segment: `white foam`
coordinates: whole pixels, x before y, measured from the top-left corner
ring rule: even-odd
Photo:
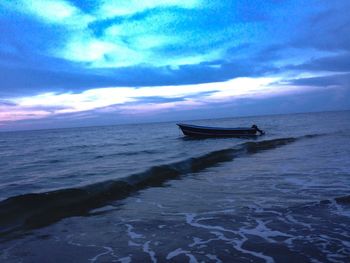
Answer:
[[[132,261],[130,256],[126,256],[128,257],[124,257],[117,260],[117,262],[124,263],[130,263]]]
[[[89,260],[90,262],[94,262],[100,257],[104,255],[109,254],[113,252],[113,249],[111,247],[107,247],[106,246],[102,247],[107,251],[101,253],[90,259]]]
[[[262,253],[257,252],[244,249],[242,246],[246,240],[243,241],[238,243],[239,244],[234,245],[234,248],[243,253],[249,254],[258,258],[264,259],[266,263],[273,263],[275,262],[273,258],[265,255]]]
[[[157,207],[163,209],[165,208],[162,204],[158,203],[157,202]]]
[[[188,253],[180,248],[175,249],[177,250],[172,251],[169,253],[168,254],[166,258],[168,260],[169,260],[181,254],[186,253]]]
[[[150,258],[153,263],[157,263],[157,260],[155,252],[152,250],[151,250],[149,245],[151,241],[146,241],[148,242],[144,243],[143,247],[143,251],[148,254],[149,254]]]
[[[110,255],[114,256],[114,252],[113,248],[105,246],[100,246],[92,244],[88,244],[86,245],[76,242],[71,239],[74,236],[72,235],[68,235],[67,237],[68,241],[67,242],[68,244],[80,247],[90,247],[101,248],[105,250],[106,251],[99,254],[98,254],[92,258],[91,259],[87,259],[91,262],[95,262],[100,257],[104,255],[110,254]],[[85,236],[86,234],[87,233],[82,233],[81,236]]]
[[[258,258],[264,259],[266,263],[273,263],[275,262],[273,258],[265,255],[261,253],[253,251],[247,250],[242,247],[243,245],[248,239],[245,235],[240,235],[242,239],[230,239],[224,236],[224,234],[219,232],[211,232],[211,233],[216,235],[220,240],[228,241],[228,243],[231,243],[234,248],[239,251],[245,254],[249,254]]]
[[[290,235],[289,234],[274,230],[272,230],[266,226],[266,225],[262,220],[256,219],[257,225],[255,228],[248,229],[246,228],[242,228],[238,231],[241,233],[253,235],[258,236],[266,240],[266,241],[274,243],[276,241],[273,239],[270,238],[272,237],[277,237],[281,236],[286,237],[294,237]]]
[[[210,254],[206,254],[206,258],[207,257],[212,260],[215,260],[216,263],[222,263],[222,261],[215,255]]]
[[[187,224],[188,224],[195,227],[204,228],[210,230],[219,230],[227,232],[236,233],[236,232],[222,227],[220,226],[214,226],[202,224],[198,223],[199,220],[201,220],[202,219],[194,220],[196,214],[190,213],[192,214],[186,214],[186,220]]]
[[[90,211],[91,214],[96,213],[98,213],[110,211],[116,209],[116,207],[109,205],[99,208],[94,209]]]
[[[144,238],[144,236],[140,234],[138,234],[132,231],[133,230],[133,226],[129,224],[124,224],[126,225],[128,229],[127,230],[128,235],[131,239],[135,239]]]
[[[182,254],[186,255],[189,259],[189,263],[198,263],[197,259],[189,252],[191,251],[187,251],[180,248],[177,248],[177,249],[171,252],[167,255],[166,259],[169,260],[177,256]]]
[[[142,246],[142,244],[139,244],[129,240],[128,242],[128,246],[136,246],[134,247]]]
[[[314,258],[311,258],[310,261],[312,263],[324,263]]]
[[[225,237],[223,233],[214,231],[210,232],[217,236],[221,240],[227,241],[232,244],[233,247],[243,253],[249,254],[262,259],[267,263],[274,263],[274,259],[261,253],[244,249],[243,246],[244,242],[248,240],[245,234],[259,234],[265,237],[265,239],[272,240],[268,237],[279,236],[291,236],[286,234],[279,231],[275,231],[268,229],[262,221],[258,223],[257,227],[253,229],[246,229],[242,228],[237,232],[220,226],[216,226],[206,225],[198,223],[199,219],[195,221],[194,219],[196,214],[192,213],[190,214],[186,214],[186,222],[192,226],[206,229],[211,230],[217,230],[232,233],[238,235],[242,238],[241,240],[236,238],[232,239]]]
[[[192,247],[197,246],[202,247],[211,242],[216,240],[220,240],[216,238],[214,239],[203,240],[199,238],[195,237],[193,239],[193,243],[192,243],[187,246]]]
[[[309,229],[309,230],[313,230],[312,226],[310,225],[312,224],[308,224],[297,220],[291,215],[289,214],[284,217],[290,222],[298,225],[299,225],[303,226]]]

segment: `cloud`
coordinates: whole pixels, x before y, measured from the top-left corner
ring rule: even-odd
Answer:
[[[123,67],[144,64],[156,66],[171,65],[195,64],[204,61],[214,54],[201,54],[177,56],[170,56],[166,59],[158,57],[153,48],[170,44],[175,45],[180,39],[172,36],[170,32],[164,32],[166,28],[177,22],[177,17],[181,17],[184,9],[192,9],[202,6],[198,0],[182,1],[171,0],[161,1],[152,0],[138,1],[96,1],[94,8],[88,14],[69,1],[61,0],[20,0],[15,2],[5,1],[2,5],[10,10],[14,10],[48,24],[59,26],[66,31],[63,45],[53,45],[47,48],[47,52],[51,56],[64,59],[68,61],[78,62],[94,68],[111,67]],[[123,24],[114,23],[110,25],[103,23],[106,19],[133,15],[142,11],[146,14],[140,21],[132,17],[126,18]],[[104,33],[100,36],[95,35],[91,25],[98,25],[98,29]],[[170,13],[168,8],[181,8],[174,10]],[[180,31],[179,27],[171,32]],[[182,43],[186,38],[181,38]]]
[[[87,14],[85,14],[74,5],[72,5],[69,1],[63,0],[22,0],[12,1],[6,0],[1,4],[8,8],[17,10],[19,12],[36,18],[40,20],[45,23],[61,24],[64,25],[78,27],[84,27],[85,25],[93,20],[93,18]]]
[[[238,42],[230,39],[234,32],[237,32],[237,28],[231,29],[223,25],[206,27],[201,24],[205,18],[194,18],[189,11],[176,9],[157,9],[146,11],[136,17],[133,16],[120,19],[96,21],[86,31],[75,34],[68,40],[64,48],[56,53],[68,60],[79,62],[86,62],[89,67],[96,68],[112,67],[113,68],[126,67],[140,65],[152,67],[191,65],[213,60],[220,58],[230,46],[229,42]],[[190,23],[186,26],[181,26],[187,23]],[[201,12],[199,10],[191,12]],[[206,37],[210,34],[210,38]]]
[[[268,66],[266,67],[259,61],[239,60],[230,62],[220,61],[215,61],[211,63],[204,63],[197,65],[193,65],[179,66],[178,68],[162,67],[153,68],[137,66],[139,67],[133,67],[113,69],[114,68],[96,70],[94,69],[80,69],[71,64],[58,61],[41,62],[37,60],[35,65],[43,64],[45,68],[47,63],[52,65],[55,64],[55,69],[50,69],[49,65],[46,69],[32,69],[32,62],[27,62],[29,66],[23,67],[8,67],[0,64],[0,76],[3,84],[0,88],[0,97],[11,97],[23,95],[34,95],[45,91],[60,92],[80,92],[87,89],[107,87],[124,87],[161,86],[195,84],[226,81],[230,79],[244,76],[249,77],[260,77],[270,72],[274,72],[276,68]]]
[[[350,72],[350,52],[344,52],[332,56],[328,56],[319,58],[315,58],[298,65],[289,66],[288,68],[291,69],[295,69],[307,71],[321,71],[342,72]]]
[[[57,70],[33,69],[29,67],[22,68],[20,67],[9,67],[0,65],[0,77],[2,81],[2,85],[0,87],[0,97],[4,98],[9,97],[38,94],[47,91],[63,92],[74,91],[81,91],[85,89],[104,86],[109,86],[118,83],[118,79],[110,78],[96,74],[96,72],[74,72],[74,68],[70,73],[69,71]],[[126,82],[120,80],[122,84]]]
[[[303,30],[299,30],[298,35],[293,39],[291,39],[290,43],[297,48],[304,48],[306,47],[329,51],[350,51],[350,27],[348,26],[350,22],[349,9],[350,11],[350,1],[344,0],[334,0],[336,1],[318,3],[316,12],[311,13],[303,22],[300,26]]]
[[[96,16],[103,18],[107,18],[111,17],[120,16],[131,15],[137,13],[142,12],[148,9],[163,7],[178,7],[188,9],[192,9],[200,6],[202,1],[196,0],[189,0],[185,1],[179,0],[145,0],[141,1],[137,0],[102,0],[96,11]]]
[[[284,15],[286,8],[296,8],[285,3],[277,3],[273,1],[265,1],[258,9],[254,7],[255,3],[247,4],[229,1],[218,2],[192,0],[188,1],[167,0],[163,1],[148,0],[144,1],[88,1],[89,8],[84,8],[82,1],[55,0],[26,1],[19,1],[6,1],[5,7],[27,15],[29,20],[24,21],[35,34],[35,39],[31,34],[23,35],[23,39],[13,39],[32,52],[31,56],[34,61],[30,66],[34,67],[40,66],[37,61],[44,57],[53,57],[66,61],[68,67],[79,67],[83,70],[87,68],[107,72],[103,69],[141,68],[137,70],[120,70],[131,72],[143,71],[147,68],[157,70],[168,67],[178,70],[162,77],[169,77],[168,84],[174,79],[180,79],[185,68],[197,73],[202,69],[206,74],[209,70],[204,64],[209,62],[222,61],[216,66],[222,70],[225,77],[218,74],[218,70],[212,70],[217,79],[200,75],[207,80],[220,81],[237,75],[237,71],[241,73],[242,64],[236,62],[244,60],[252,70],[244,76],[249,76],[254,72],[258,71],[254,65],[260,66],[263,61],[261,55],[258,59],[254,58],[254,53],[266,50],[266,46],[271,45],[270,31],[274,31],[275,36],[274,41],[281,41],[291,34],[284,34],[294,21]],[[236,48],[244,45],[251,47],[241,52]],[[30,18],[42,21],[39,28]],[[227,68],[232,68],[232,73],[225,72]],[[173,74],[179,74],[179,77],[173,78]],[[278,43],[279,47],[283,47],[283,43]],[[194,79],[186,83],[195,83]],[[21,28],[14,28],[21,33]],[[283,27],[275,25],[281,25],[283,19]],[[282,59],[287,59],[285,54]],[[108,73],[105,77],[109,79]],[[57,65],[53,64],[52,69]]]
[[[15,98],[4,100],[3,113],[1,121],[24,119],[31,115],[36,118],[69,113],[73,113],[101,109],[107,109],[111,106],[114,111],[116,109],[145,111],[148,110],[158,110],[166,108],[175,108],[182,105],[191,106],[202,105],[227,101],[239,98],[254,98],[274,96],[276,94],[281,94],[296,89],[296,87],[279,89],[272,84],[278,80],[274,78],[237,78],[225,82],[209,83],[193,85],[149,87],[143,87],[137,88],[133,87],[103,88],[86,90],[80,93],[44,93],[34,96]]]
[[[194,0],[186,1],[167,0],[163,1],[148,0],[144,1],[94,1],[93,7],[88,10],[81,9],[78,1],[50,0],[27,1],[21,0],[17,2],[6,1],[5,6],[10,10],[15,10],[31,18],[43,22],[43,27],[35,33],[50,41],[42,41],[36,45],[48,45],[43,48],[32,47],[32,49],[49,56],[80,64],[80,66],[94,68],[116,68],[136,66],[151,67],[161,67],[168,66],[176,68],[183,65],[195,65],[205,62],[221,59],[233,47],[260,37],[258,30],[264,28],[251,19],[246,20],[234,10],[237,6],[224,10],[224,6],[213,3]],[[58,31],[54,38],[58,38],[59,43],[51,42],[52,37],[45,34],[47,29],[54,29]],[[248,24],[253,23],[250,29],[246,30]],[[230,24],[232,17],[235,22]],[[26,36],[30,41],[32,36]],[[241,22],[238,17],[242,18]]]
[[[291,81],[288,82],[288,85],[310,86],[319,87],[335,87],[333,86],[339,87],[350,90],[350,73],[344,73],[342,74],[334,74],[327,76],[323,76],[307,78],[303,78],[295,79]]]
[[[328,90],[332,96],[336,92],[342,104],[346,95],[338,86],[325,87],[317,84],[317,78],[291,80],[287,85],[279,78],[238,78],[223,82],[189,85],[150,87],[116,87],[92,89],[77,93],[45,93],[38,95],[4,100],[1,106],[2,112],[0,121],[3,125],[8,122],[23,120],[68,118],[73,119],[90,118],[95,119],[99,116],[105,115],[118,116],[122,119],[126,116],[139,119],[148,114],[161,115],[171,110],[177,112],[194,111],[212,109],[214,112],[225,105],[240,105],[234,103],[248,101],[252,104],[256,104],[256,101],[260,101],[261,106],[265,104],[264,109],[270,108],[263,101],[271,101],[273,97],[286,98],[312,92],[316,94]]]

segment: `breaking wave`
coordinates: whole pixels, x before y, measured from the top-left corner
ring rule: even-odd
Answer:
[[[148,187],[159,186],[169,180],[174,179],[186,174],[199,172],[207,168],[212,167],[224,162],[228,162],[238,157],[249,155],[283,146],[294,142],[298,140],[313,137],[316,135],[308,135],[296,138],[281,138],[277,139],[243,143],[234,148],[229,148],[211,152],[201,156],[187,159],[177,162],[163,165],[155,166],[143,172],[131,175],[122,179],[105,181],[77,188],[71,188],[52,191],[41,193],[31,193],[8,198],[0,203],[0,234],[7,234],[17,231],[32,229],[48,225],[61,219],[66,217],[88,215],[90,210],[105,205],[110,201],[124,198],[140,190]]]

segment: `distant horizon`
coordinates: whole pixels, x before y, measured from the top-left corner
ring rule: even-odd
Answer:
[[[51,130],[70,129],[89,128],[100,127],[121,126],[145,124],[179,123],[184,122],[192,122],[209,120],[213,120],[236,119],[242,118],[265,117],[271,116],[288,115],[307,114],[330,113],[343,112],[350,111],[350,109],[346,109],[342,110],[334,110],[318,111],[300,112],[278,113],[263,114],[259,115],[232,116],[213,118],[186,119],[181,120],[155,121],[136,122],[124,123],[107,124],[103,125],[79,126],[63,127],[49,128],[29,129],[7,130],[2,130],[0,127],[0,133],[19,132],[26,131],[30,132],[31,131],[42,131]]]

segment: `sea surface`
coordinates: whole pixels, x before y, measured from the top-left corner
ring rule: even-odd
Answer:
[[[174,122],[161,123],[0,133],[0,262],[239,262],[350,262],[350,111],[296,114],[192,121],[187,123],[211,126],[235,127],[257,125],[267,133],[254,139],[232,138],[191,139],[183,136]]]

